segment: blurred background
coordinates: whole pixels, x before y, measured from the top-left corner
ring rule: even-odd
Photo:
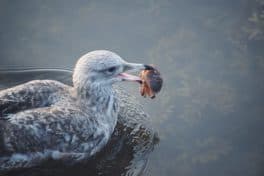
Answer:
[[[77,59],[87,52],[97,49],[103,49],[112,50],[128,61],[150,63],[156,65],[164,79],[164,88],[154,101],[139,96],[138,85],[129,84],[128,90],[136,96],[150,115],[152,124],[159,135],[160,142],[151,155],[146,170],[147,175],[156,176],[164,175],[213,176],[229,175],[236,176],[264,176],[264,170],[264,65],[264,0],[144,0],[125,1],[121,0],[77,0],[73,1],[65,0],[0,0],[0,69],[24,67],[63,68],[72,69]]]

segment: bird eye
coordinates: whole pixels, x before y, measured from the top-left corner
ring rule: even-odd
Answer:
[[[111,67],[107,69],[108,70],[106,71],[111,73],[115,71],[116,69],[116,67]]]

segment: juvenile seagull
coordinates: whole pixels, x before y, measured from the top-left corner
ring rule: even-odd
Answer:
[[[98,50],[87,53],[79,59],[74,69],[73,76],[73,87],[64,84],[53,80],[36,80],[4,90],[0,91],[0,170],[7,170],[15,168],[30,167],[35,165],[46,159],[64,160],[71,163],[75,163],[89,158],[102,149],[109,139],[116,125],[119,108],[117,98],[113,89],[113,84],[122,81],[135,81],[140,82],[140,78],[126,73],[125,72],[129,70],[135,70],[152,69],[152,67],[144,64],[129,63],[113,52],[104,50]]]

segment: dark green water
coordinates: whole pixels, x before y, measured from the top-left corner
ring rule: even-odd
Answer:
[[[150,114],[152,124],[158,133],[160,141],[148,158],[148,162],[143,175],[160,176],[180,175],[197,176],[211,175],[218,176],[227,175],[242,176],[264,176],[264,99],[264,0],[174,0],[147,0],[123,1],[119,0],[101,1],[87,1],[83,0],[71,1],[45,1],[37,0],[15,1],[0,0],[0,68],[33,67],[49,67],[72,68],[78,57],[89,51],[97,49],[110,49],[129,61],[155,64],[159,69],[164,79],[164,88],[155,100],[145,99],[139,96],[138,85],[128,84],[127,90],[133,93],[144,106],[146,112]],[[112,175],[119,175],[113,172]]]

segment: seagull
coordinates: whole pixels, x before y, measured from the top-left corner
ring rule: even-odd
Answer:
[[[118,98],[114,89],[113,84],[123,81],[128,81],[141,82],[140,77],[125,73],[129,71],[151,70],[154,67],[144,64],[127,62],[115,53],[107,50],[96,50],[83,55],[76,63],[73,73],[73,86],[66,85],[60,82],[53,80],[35,80],[10,88],[0,91],[0,171],[31,167],[39,164],[43,161],[50,159],[64,161],[67,163],[77,163],[89,159],[102,149],[106,145],[112,134],[117,123],[119,108]]]

